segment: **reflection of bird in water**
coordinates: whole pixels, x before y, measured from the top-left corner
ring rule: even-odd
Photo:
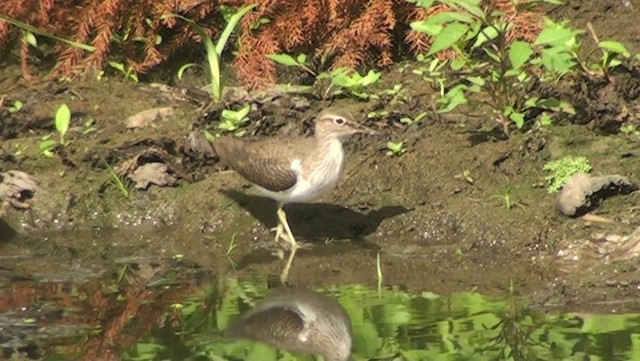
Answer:
[[[350,360],[352,341],[352,326],[348,315],[343,307],[334,298],[307,290],[290,290],[276,293],[267,297],[257,304],[255,308],[245,314],[227,329],[226,336],[234,338],[243,338],[266,343],[285,350],[323,356],[325,361],[343,361]]]

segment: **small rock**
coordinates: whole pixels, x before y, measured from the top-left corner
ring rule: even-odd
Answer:
[[[556,199],[556,209],[561,213],[570,217],[578,217],[590,211],[595,208],[605,199],[616,194],[628,194],[634,191],[638,190],[638,185],[629,181],[626,177],[618,175],[592,176],[583,172],[578,172],[571,177],[566,183]]]
[[[174,186],[178,179],[184,179],[188,181],[192,181],[191,177],[185,173],[172,161],[172,157],[164,150],[157,147],[149,147],[125,162],[115,169],[116,174],[121,177],[125,177],[133,181],[136,189],[145,190],[152,184],[163,186]]]
[[[159,186],[173,186],[178,181],[178,177],[175,173],[171,172],[168,166],[163,163],[155,162],[153,163],[148,163],[138,167],[133,173],[128,176],[135,184],[136,189],[144,190],[148,188],[150,184],[155,184]]]
[[[169,107],[162,107],[158,108],[154,108],[145,110],[138,113],[128,118],[126,125],[126,129],[130,129],[145,128],[150,124],[155,121],[163,120],[167,120],[174,115],[173,108]]]
[[[31,204],[31,200],[35,194],[37,189],[37,181],[29,174],[21,171],[11,170],[0,174],[0,217],[3,216],[6,211],[9,207],[22,210],[30,208]]]

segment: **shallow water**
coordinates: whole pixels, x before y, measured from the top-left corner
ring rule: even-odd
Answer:
[[[277,282],[261,277],[213,279],[212,275],[188,265],[178,258],[160,262],[122,260],[111,271],[81,273],[77,271],[48,277],[11,275],[7,268],[1,268],[0,329],[0,345],[4,357],[15,360],[289,360],[312,360],[311,356],[290,354],[259,343],[224,339],[220,334],[232,320],[278,286]],[[386,286],[376,290],[356,283],[312,288],[335,296],[346,309],[353,323],[354,335],[353,359],[358,360],[635,360],[640,359],[640,314],[597,314],[562,312],[531,307],[526,300],[517,297],[493,298],[474,292],[439,295],[428,292],[409,291],[399,286]]]

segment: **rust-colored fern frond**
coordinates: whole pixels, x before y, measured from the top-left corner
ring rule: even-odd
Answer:
[[[541,29],[542,14],[531,11],[519,11],[512,0],[485,0],[483,4],[487,9],[497,9],[504,13],[505,20],[513,26],[507,31],[506,38],[507,43],[511,43],[515,40],[523,40],[529,42],[533,42]]]
[[[266,56],[271,53],[303,53],[331,61],[326,66],[355,68],[361,66],[387,66],[394,62],[399,50],[407,49],[415,54],[427,51],[432,41],[427,35],[410,30],[409,24],[449,9],[438,3],[429,10],[403,0],[260,0],[257,7],[242,18],[238,32],[231,38],[227,47],[236,49],[233,65],[238,79],[250,86],[266,85],[276,80],[276,65]],[[61,37],[94,46],[96,51],[90,52],[76,48],[65,43],[56,43],[52,49],[56,57],[53,76],[72,76],[103,68],[109,58],[130,66],[139,73],[147,72],[170,58],[185,54],[184,50],[197,47],[201,40],[187,22],[171,17],[161,18],[166,13],[177,13],[195,21],[203,27],[209,35],[215,37],[225,26],[221,6],[240,7],[257,1],[253,0],[5,0],[0,3],[0,13]],[[484,0],[482,5],[489,9],[500,9],[513,25],[507,35],[507,41],[518,39],[532,41],[540,30],[541,14],[530,11],[519,11],[512,0]],[[33,55],[19,28],[0,21],[0,49],[14,48],[20,55],[22,72],[25,77],[30,77],[29,60]],[[436,55],[441,58],[453,57],[451,52],[443,51]]]

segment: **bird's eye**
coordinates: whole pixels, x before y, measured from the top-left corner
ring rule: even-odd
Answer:
[[[345,123],[345,119],[340,117],[336,117],[334,120],[334,123],[338,125],[344,125]]]

